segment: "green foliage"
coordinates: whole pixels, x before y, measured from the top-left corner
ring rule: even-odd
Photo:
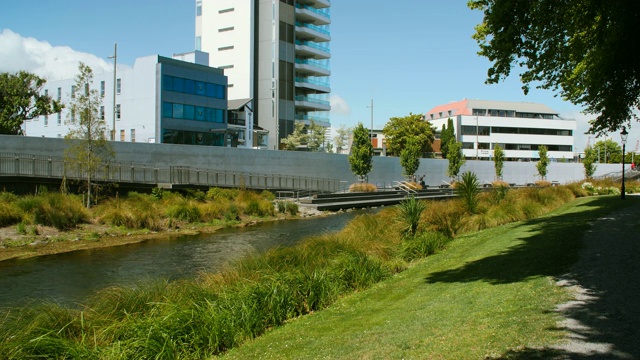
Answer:
[[[446,128],[443,123],[440,139],[441,137],[441,145],[440,145],[442,157],[447,158],[450,143],[455,142],[455,132],[453,123],[453,119],[448,118]]]
[[[413,176],[418,169],[420,165],[420,158],[422,153],[418,139],[414,137],[411,137],[406,140],[406,145],[402,150],[400,154],[400,163],[404,170],[403,176]]]
[[[22,220],[22,212],[16,203],[18,198],[14,194],[8,193],[2,193],[0,196],[0,227],[4,227],[20,223]]]
[[[231,204],[228,208],[224,215],[225,220],[228,221],[237,221],[240,219],[239,214],[240,216],[240,212],[238,208],[235,204]]]
[[[296,150],[300,147],[306,145],[307,149],[314,152],[319,150],[324,145],[325,137],[325,128],[311,120],[308,126],[301,122],[296,122],[294,125],[294,132],[280,141],[284,145],[286,150]]]
[[[532,83],[543,89],[559,91],[560,96],[583,108],[585,113],[600,114],[590,122],[589,133],[602,134],[616,131],[624,125],[629,125],[631,119],[639,119],[635,113],[640,95],[638,63],[626,55],[629,44],[629,38],[620,34],[640,34],[640,23],[636,20],[640,14],[640,6],[621,6],[615,2],[603,2],[599,0],[570,0],[566,1],[542,0],[531,2],[484,0],[472,0],[468,2],[470,8],[485,12],[482,23],[476,26],[474,38],[480,46],[479,54],[488,58],[492,65],[488,71],[487,83],[497,83],[509,76],[513,67],[521,67],[525,70],[520,75],[525,95]]]
[[[92,190],[95,186],[92,181],[98,171],[115,156],[107,137],[107,127],[105,121],[100,118],[99,109],[103,101],[97,89],[91,89],[93,82],[93,70],[80,61],[79,68],[79,73],[76,77],[71,102],[69,103],[70,117],[66,123],[71,127],[66,137],[68,144],[65,154],[66,171],[74,171],[77,176],[84,179],[87,194],[86,201],[87,208],[91,207],[92,195]]]
[[[80,197],[72,196],[55,193],[47,193],[35,196],[27,196],[18,200],[15,204],[25,213],[24,217],[32,224],[38,224],[46,226],[52,226],[60,230],[67,230],[73,228],[82,223],[88,222],[89,218],[89,213],[84,209]]]
[[[298,214],[299,208],[297,203],[289,201],[279,201],[278,200],[277,205],[278,212],[288,214],[294,216]]]
[[[462,200],[465,206],[467,211],[471,214],[476,213],[478,205],[478,194],[480,193],[479,182],[476,174],[468,171],[463,173],[461,177],[461,181],[456,184],[455,192]]]
[[[373,151],[369,133],[364,127],[362,123],[358,123],[353,132],[353,140],[351,148],[351,152],[348,158],[352,172],[356,175],[363,176],[367,175],[372,170],[372,161]]]
[[[233,200],[239,195],[241,191],[237,189],[214,188],[210,188],[206,194],[206,199],[209,200],[225,199],[229,200]]]
[[[549,164],[550,161],[548,155],[548,150],[546,146],[542,145],[540,145],[538,149],[539,156],[539,160],[536,165],[536,168],[538,172],[538,174],[543,180],[546,178],[547,172],[547,168]]]
[[[592,178],[596,170],[595,161],[596,163],[597,155],[595,149],[588,145],[585,149],[585,155],[583,160],[582,160],[584,168],[585,173],[585,177],[588,179]]]
[[[422,233],[414,237],[409,238],[403,241],[400,252],[402,258],[406,261],[411,261],[429,256],[436,253],[444,248],[451,239],[440,233],[431,231]]]
[[[184,221],[189,222],[198,222],[202,221],[202,215],[197,203],[193,201],[184,199],[173,205],[171,205],[167,208],[166,213],[167,217]]]
[[[26,71],[20,71],[17,73],[0,73],[0,134],[11,135],[24,135],[21,127],[25,120],[30,120],[42,115],[50,115],[61,111],[64,106],[58,100],[53,100],[51,96],[45,95],[42,89],[46,82],[46,80]]]
[[[453,177],[451,178],[457,177],[461,168],[465,161],[462,151],[462,143],[458,142],[451,142],[449,146],[447,161],[448,159],[448,167],[447,172],[448,176]]]
[[[494,156],[493,154],[495,172],[497,180],[502,179],[505,158],[505,154],[502,148],[499,144],[495,144],[494,147]]]
[[[622,156],[622,149],[620,145],[612,139],[604,139],[606,140],[599,141],[594,144],[594,158],[598,158],[598,163],[620,163]]]
[[[399,219],[404,225],[402,231],[403,237],[414,237],[417,233],[420,221],[422,214],[426,207],[426,202],[418,200],[413,196],[409,196],[408,198],[399,203]]]
[[[346,127],[345,125],[340,125],[340,126],[337,130],[337,134],[334,138],[335,146],[336,153],[340,154],[345,150],[348,145],[349,135],[351,131],[351,129]]]
[[[385,136],[388,155],[399,156],[407,144],[407,141],[411,138],[415,139],[421,155],[429,151],[433,142],[434,138],[433,130],[430,126],[428,122],[423,120],[423,115],[410,113],[407,117],[394,117],[390,118],[383,128],[383,132]]]

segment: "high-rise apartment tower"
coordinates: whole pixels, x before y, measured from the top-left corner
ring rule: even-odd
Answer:
[[[254,127],[268,131],[268,149],[279,149],[280,140],[292,133],[297,120],[308,124],[311,120],[329,128],[330,58],[330,0],[196,0],[196,49],[210,53],[210,66],[222,68],[228,78],[228,99],[233,100],[251,100]]]

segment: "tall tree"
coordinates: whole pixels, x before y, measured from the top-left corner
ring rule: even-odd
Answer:
[[[314,152],[324,147],[325,135],[325,128],[311,120],[309,125],[306,127],[307,137],[307,146],[309,150]]]
[[[286,150],[294,151],[298,149],[298,147],[302,145],[307,143],[308,139],[305,129],[304,123],[300,122],[295,122],[294,127],[294,131],[290,135],[280,141],[284,145]]]
[[[372,167],[373,148],[370,139],[369,132],[364,127],[362,123],[358,123],[353,132],[353,141],[351,147],[351,152],[348,158],[352,172],[360,177],[364,177],[371,171]]]
[[[423,115],[410,113],[410,115],[403,117],[392,117],[383,128],[383,134],[385,135],[387,151],[387,155],[398,156],[405,147],[407,139],[411,137],[416,137],[422,153],[429,152],[434,139],[434,134],[433,130],[428,122],[423,120]]]
[[[0,134],[11,135],[23,135],[23,131],[21,127],[24,121],[32,119],[42,115],[49,115],[61,111],[63,106],[60,102],[43,93],[42,89],[46,83],[46,80],[26,71],[21,71],[15,74],[9,73],[0,73]]]
[[[532,83],[543,89],[551,89],[573,103],[582,106],[587,113],[600,114],[590,125],[589,133],[601,134],[614,131],[629,123],[632,118],[639,120],[635,109],[639,107],[640,87],[640,63],[635,56],[630,56],[629,51],[638,47],[637,35],[640,31],[640,2],[633,0],[605,1],[599,0],[536,0],[524,1],[502,0],[469,0],[468,7],[484,12],[483,22],[476,26],[474,37],[480,48],[479,54],[488,58],[493,63],[488,71],[487,83],[497,83],[509,76],[513,67],[518,66],[524,70],[520,75],[525,95]]]
[[[95,186],[93,180],[98,170],[103,167],[105,163],[112,159],[114,155],[112,148],[108,140],[108,131],[106,123],[99,115],[99,109],[102,102],[102,98],[97,89],[90,89],[93,82],[93,70],[80,61],[79,68],[79,73],[75,78],[75,84],[69,105],[70,116],[67,122],[71,128],[66,137],[69,145],[65,151],[65,159],[70,168],[76,170],[83,176],[87,193],[86,204],[87,208],[91,207],[92,190]]]
[[[462,150],[462,143],[453,141],[450,143],[449,150],[447,159],[448,161],[448,165],[447,174],[452,178],[457,177],[463,164],[466,162],[463,155]]]
[[[400,155],[400,163],[404,170],[404,176],[408,177],[413,176],[418,169],[420,165],[420,158],[422,154],[420,146],[419,140],[414,137],[409,137],[406,142],[405,146]]]
[[[607,139],[596,142],[594,145],[594,151],[599,163],[616,163],[621,162],[622,154],[622,149],[620,145],[616,142],[611,139]]]
[[[336,153],[340,154],[344,150],[345,150],[348,144],[349,135],[351,130],[344,125],[340,125],[340,126],[337,130],[337,134],[334,138]]]
[[[596,168],[595,163],[597,159],[597,155],[595,149],[588,145],[585,149],[585,155],[583,160],[583,164],[585,173],[585,177],[588,179],[592,178],[595,172]]]
[[[494,165],[496,177],[497,181],[502,179],[505,157],[505,155],[503,150],[501,146],[495,143],[494,148]]]
[[[536,165],[536,166],[538,173],[542,180],[546,179],[547,173],[547,169],[550,161],[548,155],[548,148],[543,145],[538,146],[539,160]]]
[[[447,126],[443,125],[441,132],[441,145],[440,145],[442,157],[447,159],[448,150],[450,143],[455,140],[455,134],[453,124],[453,119],[449,118],[447,121]]]

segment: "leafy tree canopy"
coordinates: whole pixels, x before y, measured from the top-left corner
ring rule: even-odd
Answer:
[[[47,115],[59,112],[64,107],[56,100],[54,100],[49,96],[42,93],[46,80],[26,71],[21,71],[15,74],[9,73],[0,73],[0,134],[13,135],[23,135],[21,127],[24,121],[32,119],[42,115]]]
[[[385,136],[387,149],[387,154],[396,156],[399,155],[406,145],[407,139],[411,137],[415,137],[422,153],[428,152],[434,139],[434,132],[429,123],[423,120],[423,116],[419,114],[411,114],[404,117],[392,117],[383,128],[383,132]]]
[[[418,169],[420,165],[420,158],[422,153],[418,139],[414,137],[411,137],[407,139],[405,147],[400,154],[400,163],[404,170],[404,176],[411,176],[415,174]]]
[[[494,147],[494,165],[496,177],[497,181],[498,180],[502,179],[505,158],[505,154],[502,148],[499,144],[495,144]]]
[[[523,68],[520,78],[526,95],[531,84],[536,84],[537,88],[551,89],[573,103],[584,107],[585,112],[601,115],[591,122],[589,133],[600,134],[615,131],[638,117],[633,111],[639,108],[640,86],[640,62],[628,52],[638,47],[637,36],[640,32],[640,2],[633,0],[605,1],[599,0],[537,0],[525,1],[503,0],[469,0],[468,7],[484,12],[483,22],[476,26],[474,37],[480,47],[479,54],[488,58],[493,63],[488,71],[487,83],[497,83],[509,76],[514,65]]]
[[[446,127],[443,123],[440,139],[441,139],[441,143],[440,147],[442,156],[443,158],[447,158],[448,151],[450,143],[455,140],[455,134],[453,124],[453,119],[449,117]]]
[[[596,142],[594,145],[594,155],[599,163],[617,163],[621,162],[622,152],[621,145],[616,142],[612,139],[607,139]]]
[[[545,179],[547,175],[547,169],[550,161],[548,155],[548,149],[545,145],[540,145],[538,149],[539,155],[539,160],[536,165],[537,170],[539,175],[541,179]]]
[[[588,179],[592,178],[596,170],[596,166],[594,165],[597,159],[597,154],[593,147],[589,146],[585,147],[585,152],[583,162],[584,169],[585,173],[585,177]]]
[[[448,163],[447,174],[453,178],[457,177],[459,173],[462,166],[466,161],[464,158],[462,150],[462,143],[458,142],[452,141],[449,146],[449,151],[447,157]]]
[[[294,132],[280,141],[284,144],[286,150],[297,150],[302,145],[306,145],[310,151],[317,151],[324,145],[325,137],[325,128],[311,120],[310,124],[306,125],[301,122],[296,122],[294,125]]]
[[[367,175],[372,170],[372,162],[373,150],[369,133],[364,127],[362,123],[358,123],[353,132],[353,140],[351,148],[351,152],[348,158],[352,172],[356,175],[363,176]]]

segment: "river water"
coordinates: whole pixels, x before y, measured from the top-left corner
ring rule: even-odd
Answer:
[[[89,295],[99,289],[111,286],[131,286],[144,281],[159,279],[173,280],[194,277],[201,271],[218,271],[229,261],[255,251],[261,252],[277,246],[290,246],[307,237],[340,230],[355,216],[374,210],[362,210],[314,218],[266,222],[249,227],[224,229],[216,233],[190,236],[177,236],[120,246],[80,251],[21,260],[0,261],[0,307],[22,306],[30,300],[51,300],[70,306],[81,302]]]

